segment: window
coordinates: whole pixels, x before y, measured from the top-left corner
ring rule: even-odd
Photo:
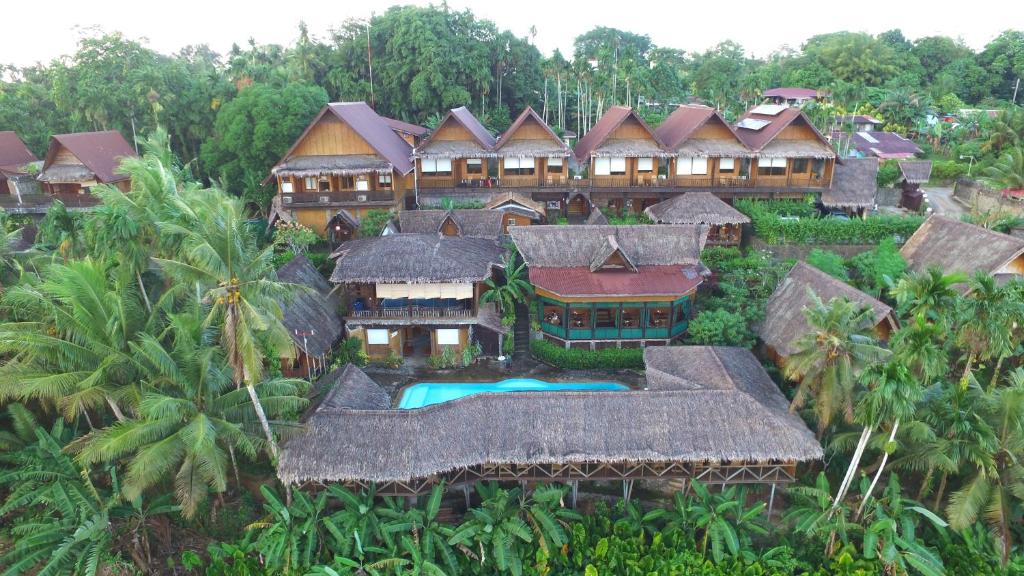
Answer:
[[[653,328],[664,328],[668,327],[669,317],[670,315],[669,308],[665,307],[661,307],[657,308],[653,308],[649,309],[648,318],[648,327]]]
[[[616,309],[611,309],[602,308],[596,310],[595,322],[597,328],[617,328]]]
[[[761,158],[758,162],[758,175],[763,176],[783,176],[786,172],[787,160],[784,158]]]
[[[807,173],[810,163],[808,159],[804,158],[798,158],[793,160],[793,165],[792,172],[802,174]]]
[[[594,158],[594,176],[605,176],[610,175],[611,169],[610,158]]]
[[[340,176],[341,189],[346,190],[352,190],[355,186],[355,180],[353,176]]]
[[[823,159],[814,159],[812,162],[812,171],[813,175],[817,178],[822,178],[824,174],[825,160]]]
[[[389,335],[387,329],[367,329],[366,331],[367,345],[387,345],[389,342]]]
[[[628,329],[630,328],[635,329],[640,327],[641,309],[634,307],[624,307],[621,312],[621,321],[623,329]]]
[[[563,157],[549,157],[547,164],[547,171],[550,173],[563,173]]]
[[[510,216],[509,216],[506,223],[506,226],[513,226],[517,225],[517,223],[514,217]]]
[[[385,189],[390,189],[392,186],[392,174],[388,173],[378,173],[378,187]]]
[[[543,321],[550,325],[557,326],[561,326],[563,322],[564,310],[562,306],[554,305],[545,303],[543,309]]]
[[[323,178],[319,180],[319,186],[318,190],[321,192],[330,192],[330,182],[328,178]]]
[[[750,177],[751,159],[749,158],[744,158],[740,160],[739,178],[746,179]]]
[[[436,329],[436,341],[438,345],[458,345],[460,341],[459,335],[460,329]]]
[[[675,314],[674,323],[677,324],[683,323],[686,321],[687,311],[686,301],[676,304],[675,310]]]
[[[482,174],[482,159],[466,159],[466,174]]]
[[[281,193],[293,193],[294,191],[293,183],[290,179],[288,180],[281,180]]]
[[[720,158],[719,161],[719,173],[733,173],[735,169],[735,159],[731,158]]]
[[[305,177],[304,180],[304,191],[317,191],[317,179],[314,177]]]
[[[355,182],[357,191],[369,191],[369,181],[367,175],[358,175]]]
[[[576,329],[591,329],[591,310],[588,308],[581,308],[579,309],[570,309],[570,327]]]
[[[610,171],[611,175],[626,175],[626,159],[623,157],[614,157],[610,159]]]
[[[707,158],[701,158],[679,157],[677,160],[676,175],[707,175]]]
[[[531,157],[525,157],[523,158],[507,158],[503,159],[504,175],[533,175],[535,170],[535,159]]]
[[[452,164],[450,159],[421,159],[421,172],[426,175],[449,176],[452,174]]]
[[[637,158],[637,169],[638,173],[653,173],[653,158]]]

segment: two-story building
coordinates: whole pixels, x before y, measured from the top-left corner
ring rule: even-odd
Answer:
[[[699,105],[685,105],[677,108],[656,130],[655,134],[673,153],[665,180],[666,185],[688,189],[717,189],[720,195],[731,195],[728,191],[733,188],[748,189],[756,181],[750,177],[756,154],[741,141],[734,128],[713,108]]]
[[[745,184],[748,188],[777,197],[801,197],[809,192],[818,192],[831,186],[836,154],[828,140],[818,131],[804,113],[798,108],[770,104],[755,107],[743,114],[735,124],[736,135],[754,155]]]
[[[88,208],[97,204],[98,200],[89,193],[91,188],[100,184],[112,185],[125,192],[130,188],[130,177],[118,171],[122,158],[136,157],[136,152],[118,131],[103,131],[55,135],[51,137],[48,150],[37,178],[41,185],[43,193],[53,198],[57,198],[70,208]]]
[[[360,338],[366,355],[379,359],[391,354],[399,356],[424,356],[441,354],[446,348],[460,354],[471,343],[479,343],[486,355],[497,355],[500,350],[500,335],[507,332],[494,305],[479,303],[486,282],[502,264],[503,249],[494,240],[464,236],[450,236],[434,232],[425,234],[400,233],[348,241],[331,255],[337,260],[330,281],[341,286],[347,305],[345,319],[347,335]]]
[[[536,188],[565,187],[568,183],[570,149],[536,113],[532,108],[527,107],[498,139],[493,149],[497,157],[499,185],[504,188]]]
[[[707,228],[703,226],[668,225],[642,226],[585,225],[571,226],[548,225],[512,228],[510,234],[528,267],[530,281],[535,287],[537,314],[544,339],[567,348],[593,349],[666,345],[686,332],[692,308],[692,299],[708,271],[700,262],[700,254],[706,241]]]
[[[412,204],[414,190],[412,153],[413,143],[424,133],[419,127],[380,116],[364,102],[340,102],[325,106],[275,166],[266,182],[276,181],[279,199],[275,203],[275,210],[323,235],[327,233],[328,223],[334,221],[340,211],[348,212],[340,222],[355,222],[372,209],[396,210]]]
[[[433,131],[414,150],[416,169],[416,184],[419,189],[475,189],[495,186],[498,171],[494,149],[497,140],[464,105],[449,111]]]

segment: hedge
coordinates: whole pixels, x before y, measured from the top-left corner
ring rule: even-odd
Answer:
[[[531,353],[536,359],[563,369],[572,369],[576,370],[589,369],[644,369],[643,348],[611,348],[595,351],[576,349],[566,349],[545,340],[533,340],[530,345]]]
[[[756,235],[769,245],[792,244],[877,244],[884,240],[896,238],[903,242],[913,234],[925,219],[920,216],[905,216],[887,215],[871,216],[865,219],[854,218],[849,220],[829,217],[801,216],[799,220],[784,220],[779,217],[782,212],[776,204],[794,205],[800,203],[771,201],[737,200],[734,206],[751,218]]]

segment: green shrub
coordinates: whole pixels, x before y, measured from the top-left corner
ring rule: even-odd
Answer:
[[[366,215],[360,220],[358,234],[361,237],[372,237],[379,236],[392,216],[390,211],[377,209],[368,211]]]
[[[350,337],[342,340],[337,344],[333,353],[333,359],[331,363],[331,371],[350,363],[354,364],[359,367],[365,367],[368,362],[368,358],[362,350],[362,340],[356,337]]]
[[[931,181],[951,181],[965,175],[969,166],[954,160],[946,161],[934,161],[932,165]]]
[[[289,262],[295,257],[295,253],[289,250],[286,250],[281,252],[275,253],[273,256],[273,261],[276,268],[280,268],[285,265]]]
[[[515,349],[515,334],[511,332],[505,336],[502,345],[502,353],[506,356],[510,356],[514,353]]]
[[[847,264],[854,274],[854,286],[876,297],[880,296],[887,285],[888,279],[894,281],[904,274],[907,264],[895,242],[891,240],[884,240],[873,250],[859,254],[848,260]]]
[[[923,223],[923,217],[886,215],[874,216],[864,219],[858,218],[847,220],[828,217],[822,218],[815,212],[795,220],[783,220],[780,216],[792,211],[800,203],[789,201],[764,201],[744,199],[736,201],[735,206],[751,218],[756,235],[769,245],[790,244],[875,244],[887,239],[898,237],[906,239]]]
[[[876,182],[878,187],[885,188],[893,187],[900,180],[901,174],[897,161],[893,160],[886,160],[880,164],[876,177]]]
[[[807,263],[821,271],[845,282],[849,282],[849,277],[843,257],[834,252],[815,248],[811,250],[806,259]]]
[[[746,319],[740,314],[723,309],[701,311],[689,324],[687,334],[687,341],[692,344],[707,345],[736,346],[750,348],[756,343],[756,338],[748,327]]]
[[[566,349],[545,340],[533,340],[530,345],[531,352],[535,358],[546,363],[565,369],[635,369],[640,370],[644,369],[643,354],[643,348],[611,348],[595,351],[576,349]]]
[[[434,369],[452,369],[460,366],[461,359],[452,347],[445,347],[440,354],[432,354],[428,359],[428,365]]]

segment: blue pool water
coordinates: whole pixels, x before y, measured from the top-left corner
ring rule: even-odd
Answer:
[[[578,383],[560,383],[546,382],[534,379],[515,378],[491,383],[417,383],[404,389],[399,402],[399,408],[404,409],[419,408],[481,393],[492,392],[571,390],[603,391],[628,390],[626,385],[608,382]]]

